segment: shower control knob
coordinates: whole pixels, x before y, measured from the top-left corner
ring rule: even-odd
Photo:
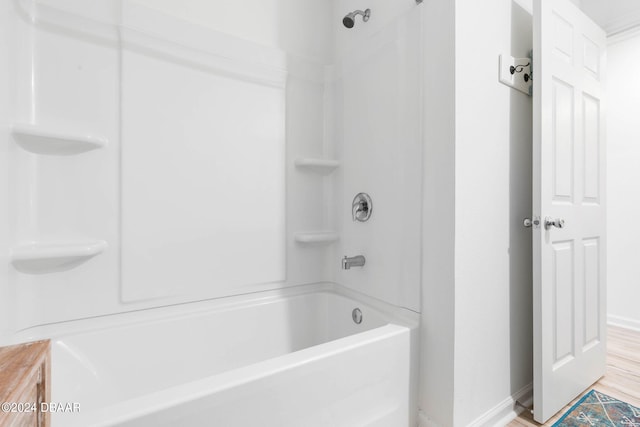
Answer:
[[[366,193],[358,193],[354,198],[352,204],[352,217],[353,221],[366,222],[371,216],[373,208],[372,204],[372,200],[370,196]]]
[[[564,228],[565,224],[565,220],[560,218],[554,219],[550,217],[546,217],[545,220],[545,229],[548,230],[552,227],[555,227],[560,229]]]

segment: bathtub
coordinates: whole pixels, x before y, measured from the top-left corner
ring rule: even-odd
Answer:
[[[93,426],[189,426],[260,427],[369,426],[401,427],[415,425],[416,330],[417,319],[414,313],[348,291],[336,285],[312,285],[288,289],[86,320],[58,331],[52,340],[52,402],[80,410],[52,413],[52,427]],[[360,316],[352,314],[355,308],[361,312],[361,323],[356,323]]]

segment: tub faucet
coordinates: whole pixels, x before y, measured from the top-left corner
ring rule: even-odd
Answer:
[[[342,269],[347,270],[351,269],[350,268],[355,266],[360,267],[364,266],[366,261],[364,256],[360,255],[352,257],[343,256],[345,257],[342,260]]]

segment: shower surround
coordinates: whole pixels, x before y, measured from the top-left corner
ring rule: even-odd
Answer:
[[[224,425],[244,425],[240,406],[264,400],[262,386],[278,387],[259,417],[268,425],[296,425],[316,413],[319,425],[416,425],[417,419],[418,326],[420,309],[422,152],[421,127],[421,7],[414,2],[369,1],[370,18],[349,29],[341,24],[345,14],[364,7],[358,3],[281,0],[243,2],[74,0],[2,0],[1,16],[0,75],[8,96],[0,98],[0,117],[5,141],[0,157],[8,183],[0,189],[0,243],[4,245],[0,287],[0,337],[3,344],[42,338],[53,338],[53,400],[80,400],[82,413],[54,415],[54,425],[157,425],[159,419],[199,424],[197,412],[215,407]],[[367,223],[352,221],[352,196],[362,192],[369,193],[376,207]],[[342,271],[342,257],[363,254],[367,264]],[[293,399],[307,410],[296,414],[281,409]],[[143,366],[154,366],[138,384],[130,379]],[[298,392],[307,383],[319,393],[307,399]],[[363,324],[353,323],[359,308]],[[147,348],[130,351],[143,342]]]

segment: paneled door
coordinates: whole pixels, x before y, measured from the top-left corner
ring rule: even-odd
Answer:
[[[605,275],[606,271],[605,192],[605,139],[603,93],[606,52],[606,37],[604,32],[568,0],[534,0],[533,145],[533,194],[534,222],[533,228],[534,314],[534,419],[542,424],[601,377],[605,371],[606,339]]]

